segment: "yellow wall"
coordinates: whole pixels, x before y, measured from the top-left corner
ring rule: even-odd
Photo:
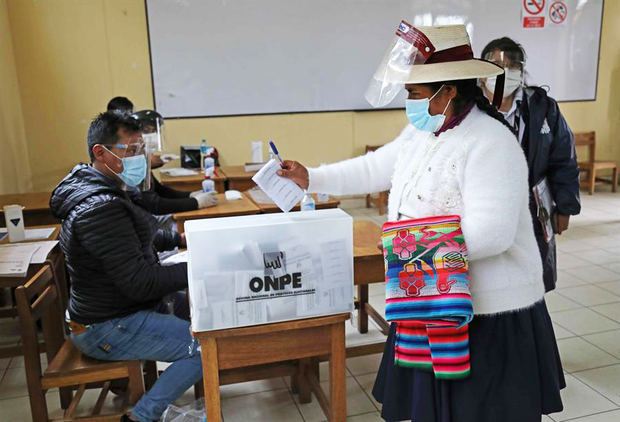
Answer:
[[[88,123],[96,113],[103,110],[108,100],[115,95],[124,95],[133,100],[137,109],[153,107],[144,0],[7,0],[11,31],[0,25],[0,39],[12,38],[15,66],[18,77],[34,190],[51,189],[76,162],[87,160],[85,136]],[[240,164],[250,159],[250,140],[274,138],[285,156],[299,159],[310,165],[337,160],[363,153],[365,144],[380,144],[392,139],[406,123],[403,111],[378,111],[275,115],[170,120],[166,123],[168,150],[176,153],[181,144],[197,144],[203,137],[219,148],[223,164]],[[620,40],[620,1],[607,1],[605,4],[597,100],[592,102],[564,103],[561,107],[571,127],[577,131],[595,129],[598,137],[598,158],[620,160],[620,148],[614,138],[620,128],[620,53],[617,46]],[[0,184],[0,193],[19,190]]]
[[[32,189],[30,167],[21,103],[20,94],[8,16],[6,0],[0,0],[0,85],[2,91],[0,95],[0,192],[26,192]]]

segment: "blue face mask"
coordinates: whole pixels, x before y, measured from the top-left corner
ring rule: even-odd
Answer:
[[[127,186],[137,186],[145,179],[147,171],[147,164],[145,154],[140,154],[135,156],[127,157],[121,159],[123,165],[123,171],[120,173],[115,173]],[[120,159],[118,156],[110,151],[115,157]]]
[[[443,125],[446,117],[444,114],[450,104],[451,98],[448,102],[442,114],[430,115],[429,110],[430,101],[439,93],[443,87],[443,85],[434,95],[429,98],[421,99],[406,99],[406,114],[412,125],[421,131],[434,132],[438,131]]]

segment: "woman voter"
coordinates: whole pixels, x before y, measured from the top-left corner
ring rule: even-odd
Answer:
[[[404,86],[407,93],[405,112],[410,122],[395,140],[363,156],[316,168],[307,168],[295,161],[285,161],[279,174],[292,180],[307,191],[334,195],[361,194],[390,190],[387,225],[451,216],[459,220],[469,262],[468,289],[472,312],[466,330],[442,343],[441,330],[429,323],[425,335],[417,335],[401,322],[392,323],[383,356],[372,394],[382,405],[382,417],[388,421],[411,420],[417,422],[539,422],[542,415],[562,410],[560,391],[565,383],[551,321],[543,298],[542,265],[533,231],[528,203],[527,163],[511,128],[477,85],[477,79],[497,76],[496,100],[502,99],[503,69],[493,63],[474,59],[465,25],[414,27],[402,21],[393,43],[374,76],[365,98],[374,106],[387,105]],[[467,350],[464,359],[445,372],[436,369],[449,364],[454,350]],[[402,295],[403,300],[418,299],[423,286],[412,283]],[[429,270],[433,263],[428,260],[414,271]],[[460,247],[452,238],[446,244]],[[448,292],[452,281],[448,281],[443,292]],[[450,263],[445,254],[443,270]],[[398,253],[407,252],[407,243]],[[410,344],[424,344],[417,348]]]

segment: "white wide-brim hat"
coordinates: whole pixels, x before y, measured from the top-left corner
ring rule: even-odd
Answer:
[[[402,20],[396,32],[396,37],[385,54],[381,63],[375,72],[365,96],[373,106],[383,106],[392,101],[403,84],[419,84],[494,77],[499,76],[496,85],[496,95],[500,100],[503,90],[503,68],[489,61],[474,58],[469,36],[464,25],[428,26],[415,27]]]
[[[408,27],[401,24],[396,35],[403,30],[416,30],[424,34],[434,49],[424,63],[412,64],[398,71],[388,66],[385,73],[378,69],[374,77],[380,80],[385,79],[392,82],[403,83],[423,83],[493,77],[504,73],[503,68],[491,62],[473,58],[469,36],[464,25],[430,26]]]

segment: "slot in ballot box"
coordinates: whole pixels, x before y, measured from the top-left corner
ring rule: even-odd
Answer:
[[[186,221],[185,228],[188,250],[188,275],[192,330],[197,332],[254,325],[348,312],[353,310],[353,218],[339,208],[326,210],[242,216]]]

